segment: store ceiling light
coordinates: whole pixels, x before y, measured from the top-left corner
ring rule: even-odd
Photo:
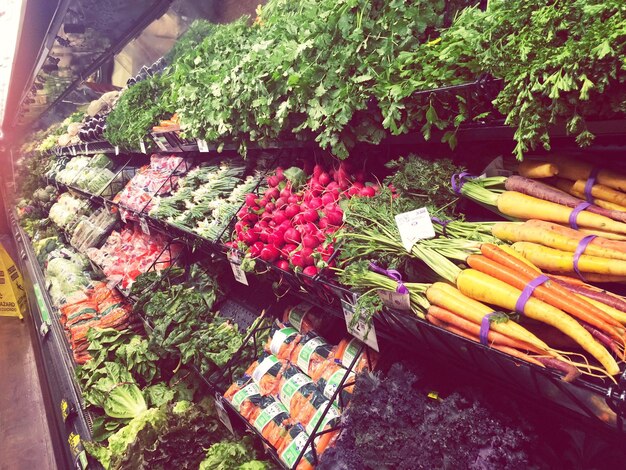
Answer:
[[[3,46],[0,50],[0,130],[5,120],[6,108],[6,104],[8,97],[9,85],[14,64],[18,38],[18,34],[21,28],[23,17],[25,4],[24,0],[3,0],[0,4],[0,42]]]

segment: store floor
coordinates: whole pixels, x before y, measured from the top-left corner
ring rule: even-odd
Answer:
[[[26,317],[23,321],[10,317],[0,317],[0,470],[43,470],[56,469],[43,398],[38,376],[34,352],[31,342],[29,327],[30,318]],[[10,241],[0,234],[0,241],[11,255],[15,256]]]

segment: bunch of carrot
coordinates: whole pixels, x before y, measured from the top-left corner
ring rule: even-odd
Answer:
[[[574,160],[555,157],[554,162],[524,162],[518,168],[520,174],[508,177],[473,179],[463,182],[460,193],[481,203],[493,206],[502,214],[510,218],[518,220],[538,219],[564,225],[568,225],[575,209],[585,201],[585,188],[594,168],[589,164]],[[576,214],[575,223],[583,233],[597,235],[614,240],[626,240],[626,191],[626,177],[607,170],[598,170],[595,180],[596,184],[590,185],[588,192],[592,199],[592,203]]]
[[[554,279],[539,285],[525,304],[519,314],[556,328],[566,335],[598,362],[602,367],[573,362],[566,354],[554,349],[513,321],[491,323],[488,338],[492,347],[526,360],[563,371],[567,380],[575,378],[577,374],[574,366],[588,373],[598,372],[611,376],[618,374],[620,370],[612,354],[623,360],[626,330],[621,322],[609,313],[607,308],[597,306],[600,301],[574,294],[562,284],[562,279]],[[514,312],[522,292],[529,282],[543,274],[540,270],[507,248],[485,243],[481,245],[481,255],[473,254],[467,257],[468,269],[463,270],[455,279],[456,288],[444,283],[435,283],[425,293],[431,305],[426,318],[432,323],[477,341],[484,315],[494,310],[484,304]]]

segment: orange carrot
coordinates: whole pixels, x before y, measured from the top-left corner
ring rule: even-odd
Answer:
[[[442,321],[465,331],[469,334],[479,337],[481,327],[447,310],[432,304],[428,310],[429,314]],[[490,344],[494,343],[500,345],[512,347],[524,351],[529,351],[538,354],[544,354],[544,351],[530,344],[509,337],[491,329],[489,329],[487,338]]]
[[[535,289],[533,294],[539,299],[570,314],[615,336],[623,342],[624,329],[620,323],[598,308],[571,294],[568,290],[556,283],[545,283]],[[481,251],[488,260],[472,255],[468,258],[468,262],[473,268],[483,272],[521,290],[533,279],[541,273],[531,268],[514,257],[508,254],[495,245],[489,244],[481,244]]]
[[[479,342],[478,337],[470,334],[463,330],[454,326],[448,324],[429,314],[426,317],[428,321],[437,326],[474,342]],[[546,367],[538,361],[527,354],[521,352],[516,349],[500,345],[494,344],[490,347],[499,350],[519,359],[532,363],[541,367]]]

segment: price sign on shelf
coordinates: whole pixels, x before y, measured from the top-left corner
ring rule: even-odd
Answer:
[[[140,149],[142,153],[146,154],[147,152],[145,144],[144,140],[140,141]]]
[[[395,220],[400,233],[402,243],[405,249],[410,252],[414,244],[419,240],[431,238],[435,237],[435,231],[429,214],[427,208],[423,207],[415,210],[399,214],[395,216]]]
[[[119,146],[115,146],[114,149],[116,157],[117,156],[120,154],[120,150]]]
[[[395,309],[400,310],[411,310],[410,301],[410,295],[407,293],[401,293],[394,291],[380,289],[376,292],[386,307]]]
[[[198,148],[201,153],[205,153],[209,152],[208,144],[207,144],[206,140],[198,139],[197,142]]]
[[[356,305],[345,300],[341,300],[344,315],[348,332],[355,337],[375,350],[379,351],[375,328],[373,322],[371,325],[367,325],[364,321],[360,320],[357,321],[354,326],[351,326],[353,318],[356,313]]]
[[[231,421],[222,401],[222,398],[219,393],[215,393],[215,401],[216,409],[218,416],[220,420],[233,435],[234,432]]]
[[[139,219],[140,225],[142,232],[146,235],[150,235],[150,230],[147,221],[144,217],[140,217]]]
[[[234,276],[237,281],[247,286],[249,285],[245,271],[241,267],[241,261],[238,255],[235,251],[230,251],[228,254],[228,259]]]

